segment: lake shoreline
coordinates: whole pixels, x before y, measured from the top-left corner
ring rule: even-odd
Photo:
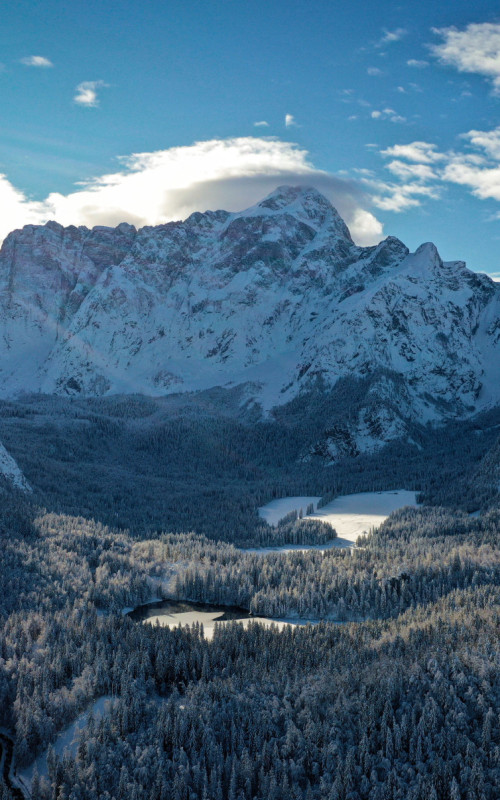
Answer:
[[[135,622],[146,622],[160,615],[148,614],[148,611],[159,611],[164,610],[172,612],[169,616],[175,617],[176,613],[184,613],[188,610],[192,612],[209,613],[221,613],[213,622],[239,622],[252,621],[261,622],[265,620],[270,625],[274,623],[278,624],[295,626],[316,625],[322,622],[336,624],[360,623],[364,620],[342,620],[325,617],[320,618],[302,617],[297,615],[282,617],[265,617],[261,614],[255,614],[240,606],[233,604],[203,602],[198,600],[171,598],[141,604],[125,614]],[[182,619],[177,623],[167,627],[177,627],[182,624]],[[174,607],[183,608],[177,612]]]

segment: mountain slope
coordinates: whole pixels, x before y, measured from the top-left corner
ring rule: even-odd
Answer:
[[[369,450],[385,439],[405,435],[408,420],[437,420],[467,416],[500,402],[498,367],[500,327],[500,297],[498,288],[488,277],[468,271],[462,262],[442,262],[433,244],[424,244],[413,254],[393,236],[372,248],[357,248],[336,210],[315,189],[280,187],[262,202],[242,213],[210,212],[193,214],[185,221],[136,230],[126,223],[114,228],[64,228],[56,223],[26,227],[9,235],[0,252],[0,396],[8,397],[24,391],[92,395],[133,392],[155,395],[247,383],[246,396],[266,408],[285,403],[312,385],[333,386],[341,377],[374,378],[363,409],[349,425],[347,446],[344,433],[330,437],[329,452],[333,457],[343,449]]]
[[[15,460],[8,452],[2,443],[0,441],[0,473],[11,485],[20,490],[28,493],[32,491],[31,487]]]

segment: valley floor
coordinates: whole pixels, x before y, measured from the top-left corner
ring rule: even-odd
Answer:
[[[467,465],[452,464],[457,481],[446,481],[440,454],[426,474],[425,503],[417,505],[415,491],[391,490],[393,461],[386,462],[385,486],[374,492],[323,492],[324,506],[304,520],[281,518],[319,499],[319,491],[304,486],[294,493],[290,475],[280,485],[273,467],[274,492],[289,495],[266,506],[261,488],[237,493],[244,480],[220,494],[206,487],[206,496],[176,496],[175,519],[192,519],[210,505],[210,532],[221,519],[222,538],[201,533],[172,532],[103,524],[97,512],[106,493],[96,485],[96,515],[62,513],[56,504],[70,497],[70,487],[58,485],[59,471],[39,477],[28,446],[33,430],[29,416],[16,456],[35,491],[30,495],[0,486],[0,725],[13,736],[15,767],[32,786],[32,800],[255,800],[497,800],[500,781],[500,668],[498,646],[500,623],[500,513],[482,479],[485,443],[471,437]],[[211,609],[150,608],[149,624],[140,624],[123,612],[162,597],[211,605]],[[461,510],[453,494],[473,468],[479,478],[470,481],[467,502]],[[59,455],[71,440],[60,427],[49,435]],[[82,436],[60,463],[70,471],[86,437]],[[55,510],[45,510],[37,500],[42,482]],[[256,507],[275,513],[272,527],[256,516]],[[428,502],[450,487],[446,506]],[[6,800],[11,789],[3,781],[0,798]],[[228,607],[244,608],[231,619]],[[145,462],[158,447],[154,438]]]
[[[317,519],[330,525],[336,532],[338,538],[322,546],[316,546],[321,550],[332,546],[347,547],[354,545],[359,536],[365,535],[382,524],[391,513],[405,506],[413,507],[417,505],[416,492],[399,489],[385,492],[371,492],[340,496],[319,508],[320,497],[287,497],[274,500],[258,509],[260,515],[268,524],[275,526],[290,513],[302,511],[305,519]],[[308,549],[308,547],[300,548],[299,544],[292,547],[285,546],[274,548],[265,548],[265,550],[277,550],[285,552],[291,549]],[[306,510],[310,504],[314,504],[314,512],[307,514]]]

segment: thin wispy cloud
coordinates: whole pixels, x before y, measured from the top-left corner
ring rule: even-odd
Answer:
[[[370,187],[373,192],[372,201],[376,207],[382,210],[396,213],[400,213],[418,207],[422,205],[422,198],[431,199],[438,199],[440,195],[437,187],[433,186],[428,186],[417,181],[413,182],[399,184],[381,181],[365,180],[366,185]]]
[[[267,121],[263,120],[261,121],[257,121],[253,123],[254,127],[269,127],[269,123]]]
[[[384,74],[383,70],[380,69],[376,67],[368,67],[367,70],[367,74],[371,76],[383,76]]]
[[[408,144],[393,146],[379,152],[385,158],[392,158],[386,165],[386,169],[391,173],[391,180],[386,180],[375,177],[367,177],[362,180],[372,193],[372,202],[379,209],[396,213],[401,213],[421,206],[424,200],[435,200],[441,196],[442,188],[441,172],[444,155],[438,152],[435,144],[422,141],[415,141]]]
[[[378,47],[383,47],[389,44],[399,41],[407,35],[408,31],[404,28],[397,28],[391,31],[385,30],[383,35],[376,45]]]
[[[411,149],[412,145],[408,145],[408,150],[400,149],[397,145],[393,149],[404,158],[408,157],[409,163],[395,158],[386,165],[387,170],[391,173],[391,180],[386,180],[369,176],[361,180],[372,193],[372,202],[379,209],[396,213],[401,213],[418,207],[422,205],[423,200],[438,199],[441,192],[438,176],[432,167],[427,164],[414,163],[410,156],[423,150],[422,145],[427,143],[417,142],[413,153]],[[381,155],[386,156],[391,155],[390,148],[385,151],[381,151]]]
[[[472,130],[461,137],[467,140],[474,149],[472,152],[460,153],[450,153],[442,176],[443,180],[449,181],[469,188],[473,195],[481,199],[492,199],[500,202],[500,126],[490,131],[484,131]]]
[[[428,67],[429,66],[429,62],[424,60],[414,59],[410,59],[406,62],[409,67],[420,69],[424,69]]]
[[[85,81],[80,83],[76,88],[76,93],[73,99],[75,103],[84,107],[97,107],[99,104],[99,100],[97,90],[107,85],[101,80],[97,81]]]
[[[32,55],[23,58],[20,60],[22,64],[29,67],[48,68],[53,67],[53,63],[47,58],[43,56],[36,55]]]
[[[0,219],[0,239],[14,228],[28,223],[37,224],[53,219],[65,225],[116,225],[124,221],[140,226],[161,223],[185,218],[197,210],[225,208],[233,212],[251,206],[281,184],[314,185],[332,201],[348,224],[356,242],[363,245],[378,243],[382,237],[383,226],[370,209],[370,199],[360,182],[316,169],[309,159],[308,153],[294,144],[273,138],[242,137],[234,139],[206,141],[166,150],[136,154],[120,159],[120,169],[113,173],[96,177],[69,194],[51,193],[42,202],[32,201],[20,192],[3,176],[0,180],[0,207],[5,210]]]
[[[500,94],[500,23],[480,23],[478,24],[469,24],[465,29],[460,30],[455,27],[433,29],[434,33],[442,38],[442,43],[430,46],[431,51],[443,65],[455,67],[459,72],[474,73],[489,79],[493,85],[494,94]]]
[[[297,125],[294,116],[290,114],[286,114],[285,117],[285,125],[287,128],[292,127]]]

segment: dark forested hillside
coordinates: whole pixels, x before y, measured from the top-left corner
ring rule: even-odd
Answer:
[[[438,429],[415,425],[410,444],[392,443],[379,453],[329,462],[321,448],[310,448],[335,421],[341,398],[319,394],[297,399],[265,419],[233,393],[219,390],[187,398],[114,397],[82,400],[34,396],[0,404],[0,438],[34,489],[30,495],[17,490],[3,477],[0,486],[0,726],[13,743],[15,774],[45,751],[48,775],[33,774],[31,800],[269,800],[497,800],[500,783],[499,666],[500,555],[497,465],[499,412]],[[323,522],[290,518],[274,529],[257,517],[257,506],[277,497],[299,494],[322,495],[325,502],[339,494],[403,488],[419,491],[423,505],[394,512],[378,530],[358,540],[356,548],[262,553],[241,547],[297,542],[323,543],[335,534]],[[310,623],[284,628],[224,623],[209,641],[200,625],[181,630],[139,624],[122,612],[154,596],[238,606],[256,616]],[[72,752],[59,756],[51,748],[61,731],[101,697],[112,701],[102,718],[90,718]],[[0,786],[2,800],[19,791],[10,780]]]
[[[99,721],[91,719],[73,756],[58,757],[48,748],[49,777],[33,777],[32,800],[114,798],[240,800],[257,798],[324,800],[496,800],[500,776],[498,633],[499,629],[499,513],[494,510],[479,517],[435,507],[399,511],[353,551],[253,554],[196,534],[165,534],[146,540],[86,519],[39,511],[30,501],[9,491],[1,496],[0,724],[14,736],[16,769],[26,765],[97,697],[113,697],[110,709]],[[343,625],[326,622],[280,631],[254,623],[246,630],[236,622],[217,628],[212,641],[206,641],[201,627],[171,630],[138,624],[119,612],[122,607],[142,603],[154,592],[240,604],[260,614],[345,620]]]
[[[296,400],[262,420],[258,408],[242,406],[238,392],[219,389],[185,398],[114,397],[81,399],[33,396],[16,403],[0,401],[0,439],[19,465],[34,490],[36,502],[49,510],[92,518],[141,536],[160,530],[195,531],[214,538],[243,543],[265,542],[270,532],[257,517],[256,508],[274,497],[305,494],[324,495],[328,499],[353,492],[406,488],[420,491],[425,502],[473,511],[491,506],[498,498],[497,483],[480,477],[483,460],[499,438],[500,411],[492,411],[469,422],[460,421],[439,429],[415,425],[412,443],[392,443],[376,454],[345,458],[332,463],[320,453],[311,452],[311,442],[317,441],[362,391],[356,381],[344,381],[333,396],[322,391]]]

